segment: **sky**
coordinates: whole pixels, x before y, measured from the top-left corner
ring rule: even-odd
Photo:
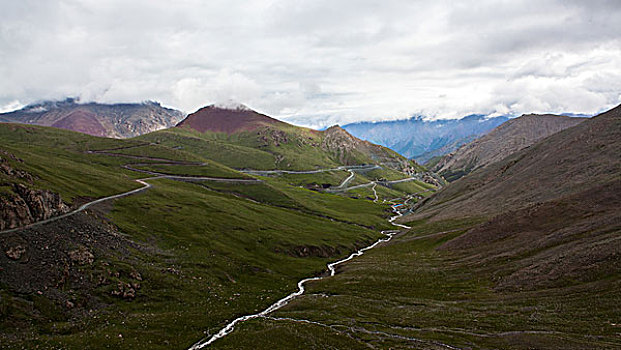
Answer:
[[[9,111],[37,101],[79,96],[81,102],[135,102],[154,100],[189,113],[208,104],[235,101],[272,116],[301,125],[316,127],[360,121],[402,119],[416,114],[434,118],[454,118],[471,114],[576,113],[593,114],[621,104],[621,1],[575,0],[496,1],[337,0],[287,1],[183,0],[57,0],[0,0],[0,111]]]

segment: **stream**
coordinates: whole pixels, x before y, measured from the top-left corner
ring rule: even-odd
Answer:
[[[394,235],[400,231],[389,230],[381,232],[385,237],[379,239],[369,246],[362,248],[343,259],[327,264],[329,272],[329,276],[320,276],[307,278],[300,280],[297,284],[298,290],[290,294],[279,300],[262,311],[258,313],[242,316],[235,319],[229,323],[215,334],[208,338],[202,340],[191,346],[188,350],[194,350],[201,349],[226,336],[232,332],[237,324],[253,319],[264,317],[288,304],[291,301],[305,292],[305,283],[312,281],[317,281],[335,275],[337,266],[351,260],[356,257],[363,255],[365,251],[372,249],[381,243],[390,241]],[[400,228],[408,229],[411,227],[393,222],[402,215],[397,209],[397,205],[392,206],[393,212],[397,215],[390,217],[389,222],[393,225]]]

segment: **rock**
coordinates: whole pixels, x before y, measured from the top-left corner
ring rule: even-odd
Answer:
[[[119,281],[116,289],[111,291],[110,293],[111,295],[120,297],[124,299],[128,299],[130,300],[135,298],[136,296],[136,289],[133,288],[131,284],[127,283],[123,283],[122,281]]]
[[[68,212],[69,208],[62,200],[59,194],[45,190],[33,190],[22,184],[13,184],[13,194],[11,195],[0,197],[0,208],[3,208],[0,212],[0,230],[14,228],[24,226],[34,222],[46,219]]]
[[[140,273],[134,270],[130,272],[130,277],[136,280],[142,281],[142,277]]]
[[[22,257],[25,252],[26,254],[26,247],[22,245],[15,245],[17,246],[9,247],[5,252],[6,256],[11,259],[14,260],[18,260]]]
[[[92,265],[94,260],[94,255],[84,247],[80,247],[80,248],[69,252],[69,256],[70,260],[74,263],[76,263],[79,265]]]
[[[25,171],[13,168],[7,161],[6,157],[0,157],[0,173],[3,173],[9,176],[27,181],[29,183],[33,183],[34,179],[32,175]],[[24,162],[22,160],[9,153],[5,151],[0,152],[1,153],[7,155],[11,160],[19,162]]]
[[[136,290],[130,287],[126,289],[125,289],[122,296],[125,299],[131,299],[135,298],[136,294]]]

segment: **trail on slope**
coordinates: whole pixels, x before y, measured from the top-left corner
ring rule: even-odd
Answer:
[[[237,170],[240,172],[252,175],[265,176],[275,174],[312,174],[324,172],[346,170],[351,172],[352,170],[365,171],[382,168],[378,165],[352,165],[348,166],[340,166],[336,168],[322,169],[303,171],[281,170],[257,170],[247,169]]]
[[[135,194],[144,191],[153,186],[146,181],[158,179],[166,179],[188,181],[212,181],[234,183],[259,183],[263,180],[255,179],[241,179],[219,178],[195,176],[183,176],[159,174],[159,175],[147,178],[133,180],[144,186],[125,192],[101,198],[88,202],[73,210],[64,214],[42,220],[23,226],[6,230],[0,231],[0,234],[13,232],[42,225],[74,215],[87,209],[92,206],[102,202],[127,196]]]
[[[186,181],[210,181],[232,183],[262,183],[261,179],[246,179],[224,178],[201,176],[196,176],[174,175],[134,168],[133,166],[139,166],[143,163],[132,163],[121,166],[129,170],[154,175],[151,177],[133,180],[144,186],[136,189],[87,202],[76,209],[67,213],[39,221],[20,227],[0,231],[0,234],[12,232],[41,225],[65,218],[80,212],[96,204],[106,201],[131,195],[141,192],[151,187],[146,181],[157,179],[166,179]],[[369,170],[380,168],[378,165],[355,165],[351,166],[343,166],[332,169],[320,169],[309,171],[297,171],[275,170],[269,171],[247,170],[241,172],[251,175],[282,173],[301,174],[308,174],[338,170],[345,170],[350,171],[351,175],[339,186],[344,186],[352,180],[355,175],[352,170]],[[154,164],[188,165],[201,166],[203,163],[170,160],[168,159],[111,153],[106,150],[99,150],[97,151],[87,151],[87,153],[95,153],[135,159],[146,159],[161,162]],[[373,182],[367,184],[350,187],[346,187],[341,190],[345,191],[361,186],[370,186]],[[115,150],[138,147],[137,145],[123,148],[116,148]]]

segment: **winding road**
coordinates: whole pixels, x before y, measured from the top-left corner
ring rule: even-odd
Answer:
[[[233,332],[236,325],[249,320],[264,317],[288,304],[293,300],[304,293],[306,283],[313,281],[318,281],[336,274],[336,267],[361,255],[380,244],[391,240],[394,235],[401,231],[395,230],[381,231],[384,236],[373,243],[352,253],[346,258],[327,264],[328,275],[307,278],[300,280],[297,284],[298,290],[284,297],[260,312],[239,317],[229,323],[215,334],[207,339],[203,339],[188,349],[192,350],[201,349]],[[261,179],[243,179],[173,175],[133,168],[132,165],[139,166],[139,164],[129,164],[122,166],[129,170],[150,174],[154,176],[133,180],[139,183],[142,187],[121,193],[97,199],[84,204],[70,212],[21,227],[0,231],[0,233],[7,233],[25,229],[53,222],[74,215],[102,202],[135,194],[147,190],[153,186],[146,181],[158,179],[166,179],[186,181],[213,181],[235,183],[261,183]],[[267,175],[280,173],[295,174],[311,174],[329,171],[347,170],[351,174],[337,187],[338,191],[346,191],[357,188],[371,186],[375,197],[375,203],[379,198],[375,189],[378,183],[374,181],[361,185],[346,187],[355,178],[355,171],[366,171],[381,168],[377,165],[361,165],[359,166],[342,166],[332,169],[320,169],[308,171],[298,171],[276,170],[267,171],[253,170],[245,170],[241,172],[251,175]],[[92,151],[90,153],[99,153],[114,156],[120,156],[137,159],[147,159],[165,162],[159,164],[174,164],[187,163],[154,158],[113,153],[108,150]],[[392,204],[392,210],[396,215],[391,217],[389,221],[393,226],[404,229],[408,229],[411,227],[393,222],[402,215],[397,208],[402,205]],[[381,182],[384,183],[395,183],[414,180],[418,178],[413,177],[399,180]]]
[[[73,210],[63,214],[22,226],[0,231],[0,234],[13,232],[34,227],[59,220],[79,213],[92,206],[102,202],[135,194],[144,191],[152,186],[146,181],[158,179],[167,179],[185,181],[208,181],[232,183],[260,183],[264,181],[257,179],[243,179],[196,176],[173,175],[148,170],[138,169],[132,166],[148,165],[148,163],[132,163],[121,166],[124,168],[133,171],[153,175],[152,177],[137,179],[135,181],[142,185],[142,187],[125,192],[101,198],[88,202]],[[382,168],[377,165],[353,165],[351,166],[340,166],[336,168],[304,171],[274,170],[241,170],[240,172],[252,175],[266,175],[283,173],[290,174],[311,174],[324,172],[345,170],[349,171],[351,175],[347,178],[337,187],[339,190],[333,192],[347,191],[355,188],[369,186],[376,182],[371,182],[366,184],[349,187],[345,187],[355,176],[354,171],[367,171]],[[144,145],[137,145],[128,147],[102,150],[90,150],[85,153],[94,153],[112,156],[157,161],[156,165],[183,165],[200,166],[205,164],[203,163],[176,161],[167,159],[110,152],[111,151],[139,147]],[[409,178],[404,180],[412,181]]]
[[[378,165],[353,165],[349,166],[340,166],[336,168],[322,169],[303,171],[279,170],[262,170],[242,169],[237,171],[252,175],[262,176],[266,176],[276,174],[314,174],[324,172],[346,170],[351,172],[352,170],[361,171],[368,171],[382,168]]]
[[[35,222],[27,225],[1,231],[0,234],[13,232],[46,224],[52,222],[74,215],[102,202],[127,196],[141,192],[153,186],[146,181],[158,179],[166,179],[188,181],[212,181],[232,183],[259,183],[263,181],[259,179],[241,179],[221,178],[194,176],[183,176],[162,174],[150,172],[152,174],[157,175],[149,178],[135,179],[134,181],[144,186],[125,192],[101,198],[88,202],[69,212],[46,219]]]

